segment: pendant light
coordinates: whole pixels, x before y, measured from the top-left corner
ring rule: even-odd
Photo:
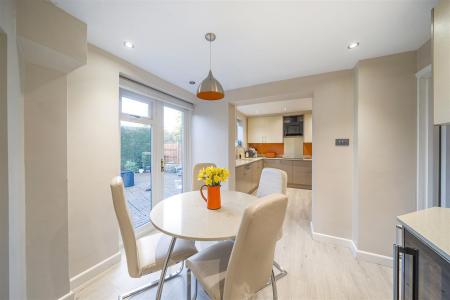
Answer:
[[[217,100],[224,98],[224,91],[219,81],[215,79],[212,73],[211,68],[211,43],[216,39],[216,35],[213,33],[206,33],[205,38],[210,44],[210,69],[208,75],[201,83],[198,88],[197,92],[197,96],[199,99],[212,101]]]

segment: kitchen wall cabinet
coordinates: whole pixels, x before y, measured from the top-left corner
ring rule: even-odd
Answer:
[[[434,111],[434,124],[445,124],[450,123],[450,51],[450,1],[439,1],[433,11],[433,35],[432,39],[433,51],[433,61]]]
[[[263,117],[251,117],[247,119],[247,125],[248,143],[283,143],[283,120],[282,116],[267,116]]]
[[[312,143],[312,113],[309,112],[304,114],[304,125],[303,139],[304,143]]]

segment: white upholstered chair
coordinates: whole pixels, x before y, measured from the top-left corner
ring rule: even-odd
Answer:
[[[282,170],[274,168],[264,168],[262,171],[257,191],[256,192],[256,196],[260,198],[272,194],[279,193],[287,195],[287,173]],[[276,280],[277,280],[287,275],[287,271],[278,263],[274,259],[273,265],[279,272],[276,276]],[[282,227],[278,236],[278,241],[282,236]]]
[[[199,163],[195,165],[193,169],[192,184],[192,191],[199,190],[203,184],[203,182],[198,180],[197,181],[197,176],[200,170],[207,167],[211,166],[215,167],[217,166],[213,163]]]
[[[272,168],[264,168],[262,171],[258,187],[256,194],[257,197],[264,197],[271,194],[278,193],[287,195],[287,173],[283,170]]]
[[[150,235],[137,239],[131,221],[126,200],[122,178],[119,176],[113,179],[110,185],[114,207],[122,238],[126,256],[128,272],[131,277],[136,278],[161,270],[163,267],[168,249],[171,240],[168,236],[161,234]],[[165,280],[170,279],[180,274],[183,268],[184,260],[198,252],[193,241],[177,239],[169,265],[173,265],[182,262],[179,272],[166,276]],[[120,296],[119,299],[129,297],[157,285],[160,281],[158,280],[125,295]]]
[[[246,209],[235,241],[224,241],[213,245],[186,260],[188,271],[187,296],[190,300],[190,291],[191,271],[212,300],[219,300],[248,299],[252,297],[271,280],[274,299],[277,299],[276,283],[272,267],[276,242],[284,220],[287,203],[287,197],[282,194],[272,194],[252,204]]]

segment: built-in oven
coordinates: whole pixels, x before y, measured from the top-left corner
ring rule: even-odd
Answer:
[[[287,116],[283,117],[283,133],[285,137],[294,136],[302,136],[303,134],[303,117],[304,116],[301,115],[297,116]]]

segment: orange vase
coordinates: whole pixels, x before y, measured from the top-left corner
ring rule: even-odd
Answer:
[[[207,204],[207,208],[212,210],[216,210],[221,208],[221,201],[220,190],[221,186],[211,186],[203,185],[200,190],[200,194]],[[203,188],[207,186],[207,197],[205,197],[203,193]]]

